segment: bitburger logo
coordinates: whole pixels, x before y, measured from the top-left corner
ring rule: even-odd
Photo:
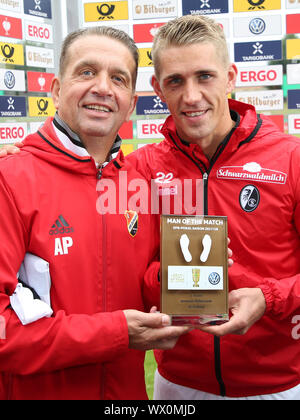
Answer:
[[[260,10],[264,10],[265,8],[266,7],[262,6],[265,2],[265,0],[255,0],[257,1],[252,0],[248,0],[248,2],[250,6],[248,9],[249,10],[255,10],[257,8]]]
[[[98,6],[97,5],[97,10],[100,15],[99,20],[102,20],[106,18],[109,19],[115,19],[113,18],[115,17],[111,16],[115,9],[115,5],[106,4],[106,3]]]
[[[126,211],[125,214],[125,219],[126,217],[128,231],[130,235],[130,236],[135,237],[137,233],[138,229],[138,213],[135,211]]]

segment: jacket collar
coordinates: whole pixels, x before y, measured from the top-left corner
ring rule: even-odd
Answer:
[[[73,172],[79,172],[85,174],[94,174],[97,170],[95,163],[92,157],[87,154],[83,156],[76,153],[67,145],[64,144],[61,140],[61,134],[56,132],[57,130],[53,123],[54,118],[49,117],[39,129],[37,133],[28,136],[24,142],[24,149],[29,151],[40,158],[51,163]],[[112,159],[110,164],[105,169],[105,174],[109,174],[117,169],[121,169],[125,163],[124,155],[120,149],[116,157]]]
[[[56,111],[53,121],[54,130],[57,137],[64,146],[67,149],[73,153],[81,157],[89,157],[88,151],[86,149],[79,136],[74,132],[71,129],[59,116]],[[117,136],[108,156],[107,161],[103,164],[103,168],[111,161],[116,158],[120,150],[122,142],[121,137]]]

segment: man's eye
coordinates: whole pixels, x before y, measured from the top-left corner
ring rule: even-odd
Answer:
[[[115,75],[111,78],[118,83],[126,84],[125,83],[125,81],[123,77],[116,75]]]
[[[88,77],[93,75],[93,72],[90,70],[84,70],[82,73],[82,75]]]
[[[180,84],[181,80],[180,78],[176,78],[169,80],[168,83],[170,86],[174,86]]]
[[[200,77],[201,80],[209,80],[212,76],[209,74],[201,74]]]

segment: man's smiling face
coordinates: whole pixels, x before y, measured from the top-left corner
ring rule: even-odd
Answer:
[[[75,40],[69,48],[67,62],[64,73],[54,80],[52,87],[52,96],[59,115],[84,142],[93,138],[106,138],[114,140],[123,122],[129,119],[135,105],[136,97],[134,93],[133,78],[135,63],[130,51],[121,42],[104,36],[88,35]]]
[[[223,138],[231,127],[232,123],[228,109],[228,96],[234,85],[236,74],[235,68],[231,65],[227,68],[217,54],[214,44],[206,42],[182,46],[170,46],[159,53],[159,78],[153,77],[153,85],[156,92],[167,104],[174,119],[177,131],[181,138],[192,143],[197,143],[206,145],[213,144]]]

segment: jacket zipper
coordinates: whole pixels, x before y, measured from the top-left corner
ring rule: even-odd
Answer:
[[[224,382],[222,377],[221,360],[221,351],[220,347],[221,342],[219,337],[214,336],[214,354],[215,374],[216,378],[219,385],[220,393],[221,396],[226,396],[226,390]],[[208,196],[207,198],[208,190],[208,178],[209,174],[207,172],[203,174],[203,195],[204,193],[203,202],[203,213],[204,215],[208,215]]]
[[[103,281],[102,294],[102,302],[103,312],[106,312],[107,308],[106,307],[106,291],[107,273],[106,269],[107,265],[106,266],[107,256],[106,243],[107,233],[106,216],[102,214],[102,259],[103,263],[102,266],[103,272],[102,277]],[[104,400],[105,392],[105,380],[106,368],[104,363],[102,364],[101,375],[101,400]]]
[[[102,269],[102,311],[106,313],[106,279],[107,275],[106,270],[106,254],[107,256],[106,247],[106,243],[107,231],[106,220],[105,215],[102,215],[102,262],[103,260]],[[105,372],[106,372],[104,363],[102,363],[100,370],[100,400],[104,400],[105,393],[104,388],[105,390]],[[96,176],[98,182],[102,179],[103,171],[103,165],[99,165],[97,168],[97,174]]]
[[[174,138],[170,135],[171,139],[178,149],[186,156],[197,166],[200,171],[202,175],[203,183],[203,215],[208,215],[208,182],[209,174],[211,170],[213,165],[224,149],[226,145],[222,145],[216,152],[213,158],[212,157],[210,168],[208,169],[204,166],[205,170],[203,170],[195,156],[194,155],[194,159],[182,149],[180,147],[176,142]],[[221,362],[220,337],[214,337],[214,359],[215,373],[216,379],[219,385],[220,395],[222,396],[226,396],[226,388],[222,376]]]

